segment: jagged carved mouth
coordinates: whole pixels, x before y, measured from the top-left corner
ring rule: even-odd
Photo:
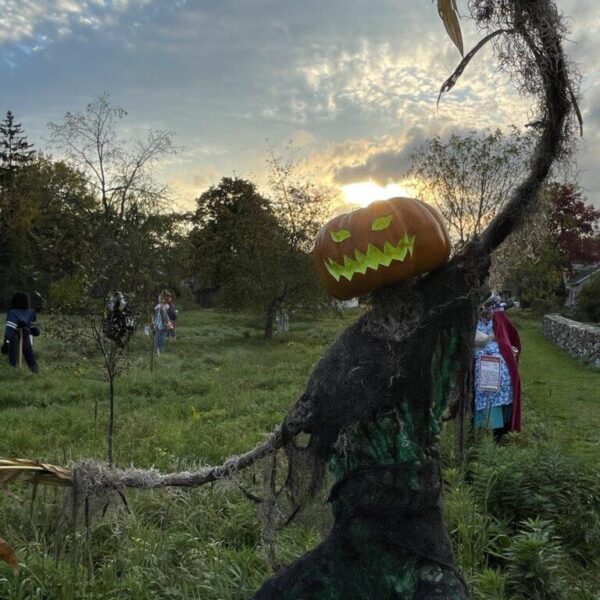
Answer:
[[[324,261],[325,267],[335,280],[339,281],[342,277],[350,281],[356,273],[365,274],[368,269],[376,270],[382,266],[388,267],[394,261],[404,261],[408,255],[413,256],[414,243],[416,236],[409,237],[406,233],[395,245],[388,241],[385,242],[383,250],[373,244],[369,244],[365,253],[356,248],[354,254],[354,258],[345,254],[343,256],[343,265],[330,258]]]

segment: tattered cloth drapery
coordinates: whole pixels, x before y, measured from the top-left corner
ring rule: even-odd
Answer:
[[[415,283],[398,284],[379,291],[373,300],[374,308],[344,332],[317,365],[296,408],[297,414],[303,414],[301,430],[311,436],[307,447],[298,447],[285,431],[298,429],[292,414],[284,424],[283,434],[290,467],[288,486],[300,498],[319,487],[326,463],[337,480],[328,498],[335,518],[332,532],[317,548],[269,580],[256,595],[257,599],[419,598],[465,598],[468,590],[455,568],[450,542],[443,523],[441,507],[441,474],[436,442],[450,390],[459,381],[468,382],[479,277],[487,273],[486,253],[475,253],[467,260],[464,256]]]

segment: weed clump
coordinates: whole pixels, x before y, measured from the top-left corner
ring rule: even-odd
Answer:
[[[486,600],[509,598],[529,598],[543,600],[578,600],[593,597],[593,582],[586,583],[586,573],[597,570],[597,557],[600,552],[600,477],[590,463],[547,440],[514,435],[506,446],[500,446],[485,438],[470,449],[470,457],[463,467],[448,467],[445,472],[446,483],[445,514],[458,562],[469,580],[475,598]]]

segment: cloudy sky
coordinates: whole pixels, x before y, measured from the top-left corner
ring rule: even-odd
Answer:
[[[156,176],[173,188],[178,206],[191,208],[194,197],[224,176],[238,175],[264,182],[267,142],[282,152],[289,139],[314,175],[336,185],[350,201],[368,201],[402,191],[402,176],[412,149],[432,134],[510,125],[523,126],[527,121],[528,102],[512,92],[508,81],[495,73],[490,51],[476,58],[453,92],[436,108],[437,92],[460,58],[446,35],[431,0],[0,0],[0,113],[12,110],[38,148],[49,151],[47,122],[60,122],[66,111],[79,111],[93,98],[105,92],[128,112],[123,135],[134,136],[151,128],[173,130],[180,153],[156,166]],[[570,35],[566,50],[579,65],[583,78],[585,133],[577,159],[582,184],[589,199],[600,207],[600,60],[600,4],[595,0],[556,0],[560,10],[569,16]],[[467,49],[480,39],[471,22],[463,17],[462,26]],[[459,8],[466,12],[466,0],[458,0]]]

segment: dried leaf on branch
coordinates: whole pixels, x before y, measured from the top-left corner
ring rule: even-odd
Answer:
[[[459,22],[459,16],[455,0],[438,0],[438,13],[450,38],[457,48],[462,56],[464,55],[463,39]]]
[[[30,483],[63,486],[68,486],[72,485],[72,470],[32,460],[24,459],[0,459],[0,489],[6,490],[10,484],[20,478],[25,481]]]

